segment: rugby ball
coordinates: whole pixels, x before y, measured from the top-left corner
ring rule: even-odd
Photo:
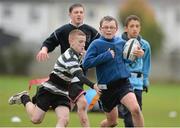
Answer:
[[[124,59],[130,61],[134,61],[137,57],[132,53],[139,47],[137,46],[141,46],[140,45],[139,41],[135,38],[131,38],[133,39],[129,39],[125,44],[123,50],[123,57]]]

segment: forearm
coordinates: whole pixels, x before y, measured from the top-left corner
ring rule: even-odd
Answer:
[[[99,65],[107,62],[111,60],[112,59],[113,59],[112,55],[111,55],[110,51],[107,51],[103,53],[98,55],[99,56],[96,56],[86,53],[85,58],[84,57],[82,65],[84,69],[88,69],[93,67],[97,67]]]
[[[83,83],[92,88],[94,88],[94,84],[96,84],[92,82],[84,76],[82,71],[76,71],[75,74],[76,78],[77,76],[79,80]]]

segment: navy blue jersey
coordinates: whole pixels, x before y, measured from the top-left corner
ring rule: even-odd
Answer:
[[[130,75],[130,73],[125,64],[125,62],[123,59],[122,53],[123,51],[123,47],[125,43],[125,41],[124,41],[118,37],[114,37],[111,39],[105,39],[102,35],[100,38],[93,41],[89,47],[87,51],[83,60],[83,68],[86,69],[94,67],[96,67],[96,71],[98,83],[101,84],[107,84],[113,81],[120,79],[128,78]],[[115,53],[115,57],[113,58],[109,50],[109,49],[113,49]]]
[[[86,24],[83,24],[79,26],[78,27],[73,25],[69,23],[70,24],[66,24],[54,31],[43,43],[42,47],[45,46],[48,48],[48,52],[49,52],[53,51],[58,45],[62,46],[60,47],[61,49],[61,53],[64,53],[70,46],[68,42],[68,37],[70,32],[75,29],[78,29],[82,31],[86,34],[86,39],[85,50],[87,49],[91,42],[95,39],[99,38],[100,35],[96,29]]]

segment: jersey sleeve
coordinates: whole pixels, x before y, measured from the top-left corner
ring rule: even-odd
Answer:
[[[90,81],[84,76],[82,68],[81,69],[79,62],[78,64],[78,60],[74,59],[75,60],[71,60],[65,64],[67,65],[69,70],[73,77],[77,77],[81,82],[87,85],[92,88],[93,88],[94,83]]]
[[[83,83],[92,88],[93,89],[95,83],[92,82],[85,77],[82,70],[77,70],[79,71],[74,72],[74,76],[76,76],[81,82],[82,83]]]
[[[149,84],[149,75],[151,67],[151,49],[149,43],[146,43],[145,52],[143,58],[143,67],[142,71],[143,75],[143,84],[144,86],[148,86]]]
[[[57,33],[55,30],[43,43],[41,48],[44,47],[44,46],[48,48],[48,52],[52,52],[59,44],[59,42],[57,37]]]

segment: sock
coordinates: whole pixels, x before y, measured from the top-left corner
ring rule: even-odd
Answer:
[[[21,98],[21,100],[24,106],[27,105],[25,104],[31,101],[29,96],[27,95],[23,95]]]

